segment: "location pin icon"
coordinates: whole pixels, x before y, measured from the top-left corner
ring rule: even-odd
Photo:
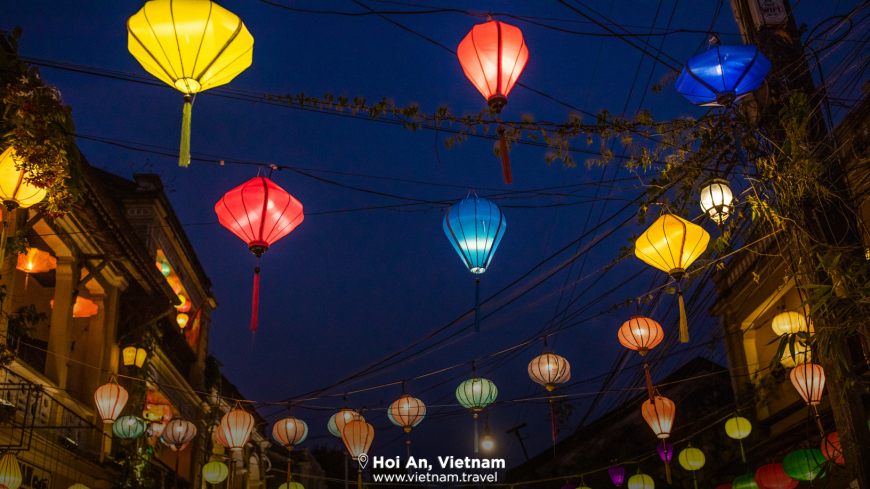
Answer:
[[[367,465],[368,458],[367,454],[363,453],[358,456],[358,461],[361,468],[361,469],[365,469],[366,463]]]

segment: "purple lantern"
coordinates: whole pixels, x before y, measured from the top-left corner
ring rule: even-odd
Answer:
[[[668,463],[672,460],[674,452],[674,447],[669,443],[665,442],[661,445],[657,445],[657,451],[664,463]]]
[[[566,484],[560,489],[576,489],[576,486],[575,486],[571,484],[566,482]]]
[[[613,466],[607,471],[610,477],[616,487],[621,487],[624,481],[625,475],[625,469],[619,466]]]

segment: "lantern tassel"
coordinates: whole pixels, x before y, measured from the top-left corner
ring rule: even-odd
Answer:
[[[695,472],[693,469],[693,480],[695,489],[699,489],[698,483],[696,478],[695,476]]]
[[[480,326],[480,278],[476,279],[475,304],[475,332],[479,334]]]
[[[739,444],[743,463],[747,463],[746,455],[745,452],[744,447],[742,443],[742,440],[739,440]]]
[[[512,175],[509,157],[509,153],[504,126],[500,125],[497,129],[499,136],[499,152],[502,163],[504,180],[508,184],[512,184],[513,180]]]
[[[551,420],[552,431],[553,447],[554,459],[556,455],[556,448],[557,430],[555,416],[555,409],[552,397],[550,400]]]
[[[665,462],[666,472],[666,479],[668,484],[673,484],[672,479],[670,466],[669,462]]]
[[[190,136],[191,128],[192,106],[192,97],[188,94],[184,94],[184,102],[180,151],[179,167],[188,167],[190,163]]]
[[[252,305],[251,328],[252,332],[256,332],[258,324],[258,315],[259,293],[259,278],[260,268],[255,266],[255,275],[253,289]]]
[[[679,301],[680,323],[680,339],[681,343],[689,343],[689,335],[687,319],[683,296],[681,289],[679,292]]]
[[[650,398],[650,402],[654,404],[654,390],[652,382],[648,364],[645,363],[644,366],[646,381]]]
[[[474,417],[474,453],[478,455],[479,449],[479,445],[478,424],[477,415],[475,412]]]

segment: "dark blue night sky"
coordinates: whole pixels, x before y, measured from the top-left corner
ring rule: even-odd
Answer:
[[[504,431],[525,421],[528,450],[535,454],[551,445],[544,388],[530,381],[525,367],[544,347],[540,341],[506,355],[483,358],[529,339],[555,319],[557,310],[589,287],[567,314],[583,309],[567,326],[664,283],[664,278],[633,257],[603,275],[603,269],[641,228],[632,221],[575,262],[567,282],[567,267],[533,290],[527,289],[565,263],[579,249],[572,242],[636,199],[646,178],[626,170],[587,168],[581,153],[576,168],[545,164],[546,148],[519,145],[511,154],[515,184],[505,186],[493,141],[472,138],[450,151],[441,144],[447,135],[426,130],[414,133],[397,126],[216,97],[205,92],[193,106],[192,151],[221,157],[337,172],[310,174],[348,186],[408,198],[435,201],[461,200],[474,190],[479,196],[543,188],[567,196],[518,193],[497,200],[507,219],[507,231],[482,282],[483,299],[513,282],[556,251],[568,248],[492,301],[501,304],[527,292],[484,321],[480,334],[474,334],[471,314],[411,351],[435,345],[410,359],[327,391],[328,397],[303,403],[293,413],[310,424],[309,443],[342,443],[326,431],[327,418],[343,405],[342,394],[411,378],[459,364],[464,366],[405,383],[405,390],[429,404],[429,418],[411,433],[414,453],[434,460],[437,455],[469,456],[472,445],[472,417],[458,408],[452,391],[471,374],[470,361],[477,359],[478,372],[499,386],[499,401],[535,397],[539,401],[499,403],[489,412],[497,456],[507,458],[509,467],[523,459],[517,442]],[[442,232],[443,210],[421,206],[312,215],[261,258],[260,325],[253,341],[249,327],[254,258],[242,241],[215,222],[214,205],[225,192],[257,175],[257,167],[197,162],[182,170],[174,158],[78,139],[79,146],[91,164],[124,176],[151,171],[163,177],[178,215],[211,281],[220,307],[213,315],[211,350],[224,364],[223,371],[250,400],[279,401],[323,388],[419,341],[472,309],[475,282]],[[293,12],[253,0],[225,0],[220,4],[240,16],[255,39],[253,64],[227,86],[257,93],[364,96],[370,104],[388,96],[401,105],[416,103],[427,113],[446,103],[456,115],[481,111],[486,102],[465,77],[455,55],[376,16],[351,17]],[[648,90],[672,71],[618,38],[565,33],[504,17],[495,18],[523,29],[531,58],[519,82],[585,111],[635,114],[641,103],[658,119],[703,115],[668,86],[660,96]],[[127,51],[126,20],[140,8],[142,2],[5,1],[0,29],[23,28],[20,55],[143,75],[147,73]],[[72,108],[78,134],[178,148],[183,96],[177,90],[46,68],[40,71]],[[592,16],[590,8],[646,39],[651,27],[702,31],[648,37],[665,62],[676,66],[706,47],[707,30],[718,31],[724,44],[741,43],[728,1],[597,1],[568,3]],[[575,414],[567,430],[575,429],[610,369],[623,369],[613,389],[640,386],[637,354],[621,362],[616,330],[634,311],[634,306],[571,326],[548,344],[571,362]],[[342,187],[286,170],[273,173],[272,179],[303,203],[306,214],[402,203],[406,201]],[[431,1],[438,7],[551,18],[539,22],[590,34],[608,34],[559,2]],[[406,434],[389,422],[383,409],[401,395],[401,384],[346,395],[350,406],[372,408],[364,415],[377,429],[372,455],[404,455]],[[484,17],[441,13],[387,17],[452,49]],[[504,118],[516,121],[523,113],[547,121],[564,121],[572,110],[519,86],[510,95]],[[809,25],[854,7],[858,2],[802,2],[794,14]],[[724,363],[723,349],[712,346],[679,353],[654,367],[657,379],[698,354]],[[341,0],[326,2],[274,0],[303,9],[365,12],[356,2]],[[597,230],[596,241],[636,214],[638,206],[631,205]],[[417,10],[415,1],[392,2],[360,1],[375,10]],[[606,394],[595,409],[598,414],[627,398],[624,392]],[[286,414],[282,406],[262,406],[259,412],[273,421]],[[708,329],[696,323],[692,341],[708,341]],[[663,325],[674,341],[677,334],[673,313]],[[645,432],[633,442],[655,446],[654,434]],[[675,296],[666,296],[654,314],[664,315]],[[643,269],[642,275],[609,292]],[[591,235],[580,243],[580,251],[591,243]]]

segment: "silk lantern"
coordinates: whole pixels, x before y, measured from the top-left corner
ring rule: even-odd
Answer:
[[[781,336],[785,334],[793,334],[801,332],[809,332],[807,321],[803,314],[793,311],[786,311],[775,315],[771,322],[771,328],[777,336]]]
[[[226,447],[234,451],[242,450],[249,439],[254,425],[254,420],[253,416],[242,409],[239,402],[236,407],[231,411],[223,416],[218,430],[222,431],[221,435],[226,443]]]
[[[33,247],[28,249],[27,254],[19,254],[17,259],[16,268],[17,269],[26,273],[43,273],[55,269],[57,261],[55,257],[51,256],[48,252]]]
[[[615,487],[621,487],[624,482],[625,474],[625,469],[619,466],[613,466],[608,469],[608,474]]]
[[[505,232],[506,226],[506,221],[498,206],[486,199],[475,196],[465,199],[451,206],[444,218],[443,228],[446,235],[468,269],[475,274],[484,274]],[[475,331],[479,333],[480,313],[479,301],[480,291],[480,279],[477,277],[475,296]]]
[[[826,459],[832,460],[839,465],[844,465],[845,461],[842,450],[838,432],[834,431],[827,435],[821,442],[820,450]]]
[[[726,46],[714,45],[711,49],[690,59],[685,66],[675,84],[675,90],[695,105],[704,106],[729,106],[760,87],[771,67],[770,63],[755,45]]]
[[[126,390],[115,381],[113,374],[110,382],[99,387],[94,394],[95,403],[103,423],[113,423],[119,416],[125,406],[129,396]]]
[[[294,230],[304,220],[303,205],[283,189],[268,178],[258,176],[231,190],[216,204],[215,211],[221,224],[247,243],[250,251],[257,257],[253,290],[251,328],[253,332],[257,329],[259,294],[259,259],[271,245]]]
[[[73,308],[73,312],[72,314],[73,318],[86,318],[96,315],[99,310],[99,306],[92,301],[77,295]],[[50,307],[53,309],[54,300],[50,300]]]
[[[646,263],[665,272],[677,282],[679,297],[680,321],[680,339],[682,343],[687,343],[689,339],[688,327],[681,283],[688,267],[706,250],[710,237],[703,228],[672,214],[664,214],[651,225],[637,240],[635,244],[635,255]]]
[[[476,25],[462,41],[457,48],[457,54],[464,73],[485,98],[490,109],[498,115],[499,152],[502,162],[504,179],[509,184],[513,182],[504,127],[501,123],[501,112],[507,103],[507,96],[519,78],[529,58],[529,52],[520,29],[502,22],[490,20],[483,24]]]
[[[341,432],[346,423],[355,420],[365,421],[361,414],[349,408],[343,408],[340,412],[333,415],[330,419],[327,426],[330,433],[337,437],[341,438]]]
[[[158,269],[164,277],[166,277],[171,273],[171,269],[168,263],[166,263],[159,261],[155,261],[156,265]]]
[[[127,21],[128,49],[146,71],[183,93],[184,105],[179,165],[186,168],[190,162],[190,138],[191,108],[194,94],[228,83],[251,64],[254,40],[243,23],[236,15],[208,0],[150,0]]]
[[[637,472],[639,473],[630,477],[627,484],[629,489],[654,489],[655,485],[653,479],[648,475]]]
[[[228,467],[223,463],[219,461],[212,461],[203,465],[202,471],[203,479],[210,484],[218,484],[224,481],[227,477],[229,473]]]
[[[7,451],[0,459],[0,484],[1,484],[9,489],[17,489],[21,486],[23,478],[20,469],[19,463],[15,454]]]
[[[823,469],[823,465],[826,461],[821,451],[817,449],[804,449],[794,451],[786,455],[783,460],[783,468],[786,474],[793,479],[800,481],[811,481],[825,476]]]
[[[701,469],[705,464],[706,459],[702,451],[691,446],[690,442],[688,447],[679,453],[678,460],[683,469],[691,471],[692,473],[695,489],[698,489],[698,483],[695,475],[695,471]]]
[[[197,433],[197,428],[192,422],[176,418],[167,423],[161,435],[162,440],[174,451],[182,450],[184,446],[193,440]]]
[[[825,376],[824,369],[819,365],[811,363],[804,363],[793,368],[790,374],[790,378],[793,385],[800,395],[808,405],[814,406],[820,404],[823,394],[825,383]]]
[[[756,471],[755,478],[756,482],[760,489],[794,489],[798,485],[798,481],[794,480],[786,474],[781,463],[773,463],[762,466]]]
[[[556,384],[567,382],[570,378],[570,364],[566,359],[553,353],[545,353],[531,360],[528,366],[528,374],[533,381],[543,386],[549,391],[554,391]]]
[[[304,421],[289,415],[288,417],[276,422],[272,430],[273,438],[289,450],[292,450],[295,445],[301,443],[307,438],[308,432],[308,426]]]
[[[655,321],[649,318],[642,316],[634,316],[623,324],[618,331],[618,337],[621,344],[627,348],[638,351],[641,356],[646,356],[648,350],[655,347],[662,341],[664,334],[661,326]]]
[[[350,454],[353,460],[356,462],[361,454],[367,454],[373,440],[374,432],[372,425],[361,420],[356,420],[346,423],[342,431],[342,439]]]
[[[133,416],[125,416],[118,418],[112,427],[112,433],[117,437],[123,439],[135,439],[142,435],[146,430],[146,423],[140,418]]]
[[[669,437],[672,428],[675,415],[675,404],[669,399],[658,395],[654,397],[654,402],[651,400],[645,401],[642,407],[642,414],[644,418],[657,437],[661,439]]]
[[[176,321],[178,325],[182,330],[185,328],[189,321],[189,317],[187,314],[183,313],[177,313],[176,316]]]
[[[481,378],[472,378],[461,383],[456,390],[455,394],[460,404],[473,412],[474,426],[474,452],[478,454],[479,442],[478,417],[477,412],[481,411],[496,399],[498,391],[496,387],[491,381]]]
[[[666,479],[668,484],[672,484],[672,481],[670,467],[670,463],[673,457],[674,452],[674,448],[672,444],[668,443],[663,440],[661,444],[658,445],[656,449],[660,457],[665,465],[666,471]]]
[[[720,226],[720,230],[723,223],[731,215],[732,211],[733,196],[726,180],[718,178],[714,178],[702,184],[700,194],[700,205],[702,210],[709,218]]]
[[[147,350],[143,348],[131,345],[123,349],[122,352],[123,364],[126,366],[134,366],[138,368],[142,367],[147,357]]]
[[[735,478],[732,483],[732,488],[735,489],[759,489],[759,488],[755,480],[755,474],[747,474],[741,475]]]
[[[42,201],[47,193],[45,189],[39,188],[28,182],[26,172],[21,167],[21,162],[11,145],[0,156],[0,199],[9,211],[20,207],[27,208]]]
[[[405,432],[410,432],[410,430],[422,421],[426,413],[426,406],[422,401],[409,395],[403,395],[390,406],[389,411],[391,418],[397,424],[403,427]]]
[[[746,457],[744,448],[741,440],[745,438],[751,433],[752,427],[748,419],[736,415],[725,422],[725,429],[727,436],[733,439],[738,439],[743,463],[746,463]]]

